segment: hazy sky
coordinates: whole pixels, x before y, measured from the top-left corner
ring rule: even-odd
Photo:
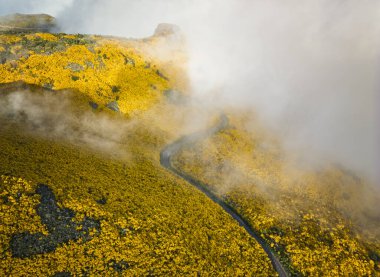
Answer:
[[[60,0],[55,1],[53,0],[0,0],[0,15],[5,15],[11,13],[47,13],[52,15],[56,15],[66,7],[70,6],[74,1],[72,0],[68,0],[64,1]]]
[[[309,156],[321,161],[325,159],[338,162],[372,177],[378,174],[380,154],[379,113],[380,93],[380,0],[266,0],[106,0],[68,0],[64,1],[0,0],[0,15],[12,12],[49,13],[57,17],[62,25],[64,31],[109,34],[131,37],[141,37],[151,35],[159,22],[170,22],[180,26],[187,38],[190,54],[189,72],[194,93],[206,101],[217,90],[220,104],[231,103],[251,108],[259,113],[262,120],[283,136],[285,144],[290,148],[310,148]]]

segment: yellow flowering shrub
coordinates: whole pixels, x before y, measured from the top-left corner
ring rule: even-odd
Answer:
[[[55,35],[50,33],[36,33],[35,36],[37,36],[42,39],[44,40],[51,41],[56,41],[60,39]]]
[[[1,226],[0,241],[1,252],[0,271],[6,276],[51,276],[57,273],[69,273],[73,276],[135,276],[148,275],[171,276],[183,275],[244,276],[277,276],[269,260],[261,246],[247,234],[243,228],[217,205],[193,187],[164,169],[159,162],[159,152],[170,138],[169,131],[155,120],[158,116],[167,114],[164,106],[159,106],[152,113],[136,114],[137,124],[131,124],[127,137],[118,143],[118,153],[94,152],[86,146],[37,135],[24,126],[22,122],[16,123],[6,118],[0,118],[0,172],[2,176],[0,184],[0,215],[4,222]],[[22,80],[42,86],[48,81],[54,80],[54,88],[66,88],[79,81],[76,90],[80,93],[73,94],[73,105],[83,113],[88,106],[81,106],[84,99],[107,104],[107,92],[107,83],[120,85],[120,100],[125,88],[131,85],[122,78],[130,79],[132,84],[130,98],[137,102],[130,107],[132,100],[126,99],[124,108],[122,100],[119,107],[125,113],[148,108],[153,102],[133,93],[146,88],[145,84],[155,80],[156,88],[163,89],[169,82],[152,70],[138,76],[131,64],[126,65],[119,81],[102,69],[94,68],[93,74],[80,75],[88,60],[93,57],[93,53],[85,45],[73,45],[59,53],[35,54],[17,61],[17,66],[27,70],[26,62],[35,65],[31,73],[22,75],[8,63],[2,66],[6,82],[10,82],[18,76],[22,76]],[[41,205],[46,202],[37,191],[42,182],[54,193],[55,200],[53,206],[58,214],[73,214],[69,224],[74,224],[75,230],[62,226],[57,216],[56,225],[71,234],[66,240],[54,244],[54,249],[20,258],[12,252],[13,239],[37,236],[48,243],[57,236],[53,228],[46,225],[46,215],[41,216]],[[104,59],[103,52],[107,57],[103,63],[111,70],[118,71],[119,63],[125,62],[122,52],[129,58],[134,57],[135,67],[143,67],[144,59],[130,50],[119,50],[117,46],[105,42],[93,47],[94,51]],[[65,71],[82,70],[74,73],[83,78],[96,78],[98,73],[106,79],[99,79],[94,86],[99,89],[99,95],[92,95],[91,87],[80,79],[66,84],[62,80]],[[99,223],[99,228],[91,228],[86,236],[75,237],[76,232],[84,232],[86,219]],[[61,60],[66,67],[68,61],[78,64],[68,69],[58,69]],[[48,73],[42,60],[53,64]],[[12,84],[4,86],[4,93],[11,91]],[[93,60],[96,67],[104,65]],[[36,87],[31,87],[30,93],[35,93]],[[21,180],[10,176],[22,176]],[[57,79],[54,74],[62,74]],[[128,73],[133,77],[124,77]],[[121,115],[117,118],[127,119]]]
[[[280,254],[284,262],[288,264],[292,273],[308,276],[372,276],[379,273],[379,250],[380,242],[376,236],[371,240],[362,234],[363,227],[355,225],[344,213],[342,193],[347,198],[350,192],[355,193],[355,188],[366,187],[365,183],[358,183],[358,179],[333,165],[322,171],[316,172],[310,169],[298,167],[286,158],[277,141],[265,134],[265,128],[256,128],[254,133],[247,130],[242,119],[232,116],[232,125],[211,138],[188,147],[181,151],[175,160],[175,166],[188,173],[195,176],[210,186],[216,192],[227,200],[261,235],[272,249]]]
[[[223,210],[195,188],[163,169],[159,162],[159,152],[173,137],[181,125],[176,117],[178,109],[188,109],[164,102],[165,91],[169,89],[184,90],[188,84],[184,75],[186,56],[179,51],[167,59],[159,60],[152,49],[164,41],[154,37],[144,40],[127,40],[109,37],[42,33],[0,35],[0,83],[7,83],[11,88],[14,81],[22,81],[49,90],[74,89],[72,100],[78,114],[89,108],[89,104],[100,113],[111,110],[120,111],[123,121],[133,116],[128,134],[118,142],[118,153],[95,152],[84,145],[41,136],[28,132],[23,124],[0,118],[0,214],[2,221],[0,228],[0,272],[7,276],[51,276],[57,273],[69,273],[74,276],[131,276],[150,275],[277,276],[263,248]],[[380,242],[369,233],[363,232],[341,212],[352,203],[341,199],[360,181],[333,165],[320,172],[298,168],[285,159],[278,142],[259,128],[254,134],[244,128],[243,120],[233,117],[231,126],[214,136],[181,151],[175,161],[175,166],[205,182],[241,214],[280,257],[294,275],[315,276],[372,276],[378,274]],[[55,224],[72,235],[54,245],[53,249],[24,257],[16,256],[12,249],[15,238],[36,236],[48,242],[57,234],[41,213],[44,198],[38,192],[41,183],[46,185],[54,194],[53,206],[59,215],[69,214],[72,218]],[[92,222],[94,228],[89,228],[85,222]]]
[[[166,89],[171,88],[174,84],[156,64],[154,60],[147,60],[131,43],[127,43],[113,39],[108,39],[91,36],[86,37],[81,35],[72,36],[41,33],[16,36],[8,35],[0,35],[0,46],[9,50],[10,57],[4,64],[0,64],[0,83],[8,83],[21,80],[27,83],[43,86],[47,88],[56,89],[70,88],[75,89],[86,95],[99,105],[105,107],[113,102],[117,102],[119,111],[126,114],[132,114],[136,111],[145,110],[159,101]]]
[[[4,34],[0,34],[0,43],[3,44],[12,44],[17,43],[21,41],[21,37],[18,35]]]

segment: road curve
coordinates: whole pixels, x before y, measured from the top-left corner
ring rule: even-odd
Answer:
[[[287,277],[288,273],[284,268],[280,261],[272,251],[268,245],[250,225],[247,221],[240,216],[236,210],[210,190],[206,184],[202,182],[174,167],[170,159],[185,145],[193,144],[200,140],[208,137],[220,131],[228,126],[228,119],[225,115],[221,115],[217,125],[204,131],[199,132],[182,137],[165,147],[160,154],[160,161],[161,165],[171,172],[190,183],[191,184],[201,191],[213,201],[219,205],[241,225],[249,234],[252,237],[260,244],[268,256],[275,270],[276,270],[280,277]]]

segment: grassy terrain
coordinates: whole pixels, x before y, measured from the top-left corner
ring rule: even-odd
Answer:
[[[293,275],[314,276],[371,276],[379,274],[379,255],[380,243],[378,239],[378,221],[373,219],[360,223],[353,213],[361,207],[355,201],[362,192],[370,189],[366,183],[337,166],[331,166],[319,171],[299,167],[286,159],[277,142],[259,128],[253,133],[244,127],[244,120],[235,115],[233,122],[229,128],[206,140],[182,151],[176,159],[176,167],[210,185],[213,190],[226,199],[261,235],[291,268]]]

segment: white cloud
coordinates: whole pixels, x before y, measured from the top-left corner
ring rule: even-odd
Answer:
[[[252,0],[123,0],[41,1],[0,1],[1,12],[20,9],[24,12],[50,12],[57,16],[67,32],[79,32],[109,34],[130,37],[143,37],[151,34],[158,23],[167,22],[178,24],[183,30],[189,43],[190,55],[190,75],[194,92],[206,102],[215,91],[219,91],[218,98],[221,103],[233,103],[254,109],[268,125],[280,132],[289,148],[310,148],[313,157],[332,159],[356,170],[372,176],[378,172],[380,155],[379,144],[380,64],[380,2],[372,0],[312,0],[308,1],[290,0],[270,0],[266,1]]]
[[[74,3],[74,0],[53,0],[55,1],[47,0],[0,0],[0,15],[5,15],[13,13],[46,13],[54,16],[64,9],[70,6]]]

